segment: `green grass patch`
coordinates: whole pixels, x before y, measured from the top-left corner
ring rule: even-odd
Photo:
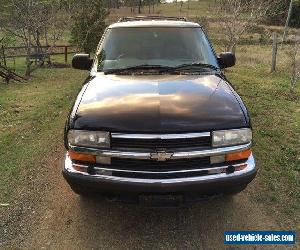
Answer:
[[[15,84],[6,85],[0,84],[0,114],[1,118],[0,123],[0,170],[1,174],[0,179],[0,195],[1,201],[9,200],[14,182],[19,180],[21,171],[41,164],[41,159],[44,158],[51,149],[62,143],[62,139],[64,124],[71,105],[81,87],[84,77],[86,73],[69,69],[41,69],[36,72],[33,79],[29,82],[19,84]]]
[[[270,212],[275,213],[280,210],[284,214],[288,215],[288,218],[295,221],[300,220],[300,146],[299,142],[300,138],[300,104],[299,100],[300,94],[300,89],[298,85],[295,93],[290,93],[289,82],[289,76],[287,72],[270,73],[268,65],[247,64],[243,64],[243,60],[247,55],[240,52],[241,64],[232,69],[228,70],[227,76],[232,81],[235,88],[245,102],[251,115],[254,132],[254,151],[259,169],[258,180],[259,185],[254,193],[256,200],[260,201],[264,204],[268,206]]]

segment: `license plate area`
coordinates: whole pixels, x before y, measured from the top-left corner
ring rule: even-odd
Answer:
[[[139,197],[139,201],[140,205],[141,205],[149,207],[177,207],[182,205],[183,201],[183,196],[181,195],[171,195],[165,194],[167,195],[161,194],[153,194],[149,195],[140,195]]]

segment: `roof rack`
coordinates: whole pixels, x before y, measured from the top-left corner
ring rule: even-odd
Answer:
[[[151,20],[165,20],[182,21],[186,21],[188,20],[184,17],[180,17],[160,16],[137,16],[133,17],[123,17],[118,20],[118,22],[123,22],[134,21]]]

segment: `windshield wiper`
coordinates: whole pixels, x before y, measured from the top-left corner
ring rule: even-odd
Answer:
[[[151,65],[145,64],[143,65],[139,65],[127,67],[121,68],[112,69],[108,69],[104,71],[105,74],[109,74],[120,73],[128,71],[145,70],[158,70],[160,72],[162,70],[169,70],[173,68],[171,67],[160,65]]]
[[[170,67],[166,70],[169,71],[173,71],[188,70],[199,71],[199,70],[203,71],[203,69],[209,69],[217,71],[221,71],[219,70],[221,69],[216,66],[210,64],[200,63],[192,63],[188,64],[182,64],[174,67]]]
[[[109,74],[120,73],[129,71],[146,70],[156,70],[160,73],[172,72],[181,71],[197,71],[201,70],[202,71],[206,69],[214,70],[219,72],[220,70],[218,67],[210,64],[198,63],[192,63],[188,64],[183,64],[176,66],[153,65],[145,64],[141,65],[137,65],[128,67],[112,69],[108,69],[104,71],[105,74]]]

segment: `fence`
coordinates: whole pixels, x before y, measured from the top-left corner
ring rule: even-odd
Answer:
[[[57,55],[64,55],[65,62],[67,65],[68,61],[68,55],[71,54],[78,52],[78,47],[73,45],[59,45],[55,46],[46,46],[36,47],[34,46],[30,48],[31,52],[30,58],[38,57],[38,55],[42,53],[43,54],[48,56]],[[12,47],[7,47],[1,46],[0,51],[0,65],[2,62],[5,66],[8,59],[12,59],[14,60],[17,58],[27,57],[27,52],[28,48],[24,46]]]

